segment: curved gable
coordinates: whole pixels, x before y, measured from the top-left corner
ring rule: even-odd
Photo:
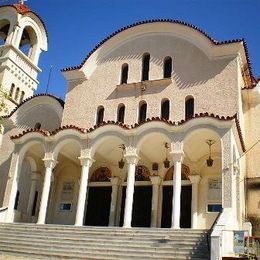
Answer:
[[[42,128],[49,130],[53,130],[60,126],[62,115],[64,102],[60,99],[54,96],[45,94],[40,94],[31,97],[25,100],[10,113],[10,115],[4,117],[5,120],[10,119],[13,123],[13,124],[20,128],[20,127],[25,128],[34,128],[35,124],[39,122]]]
[[[181,21],[168,19],[157,19],[153,20],[149,20],[135,23],[122,28],[113,33],[96,45],[83,61],[80,65],[63,69],[66,79],[74,78],[89,77],[95,69],[100,58],[105,56],[114,49],[132,39],[149,35],[162,34],[167,34],[187,41],[194,45],[206,54],[210,58],[218,57],[235,56],[240,52],[242,52],[243,63],[249,67],[250,76],[253,82],[253,77],[251,71],[250,63],[248,59],[246,44],[243,39],[238,39],[227,41],[217,41],[212,38],[205,32],[193,25]],[[69,71],[75,71],[73,76]]]

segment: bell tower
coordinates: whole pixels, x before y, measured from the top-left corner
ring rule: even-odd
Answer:
[[[32,95],[37,88],[39,82],[37,79],[38,73],[42,71],[38,66],[39,57],[42,51],[47,51],[47,32],[43,22],[39,16],[28,8],[21,0],[18,4],[0,6],[0,83],[2,87],[10,96],[10,100],[4,100],[10,112],[25,99]]]

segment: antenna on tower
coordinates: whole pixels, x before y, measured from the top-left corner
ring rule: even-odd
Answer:
[[[48,80],[45,93],[46,95],[48,92],[49,86],[52,72],[53,66],[52,64],[50,67],[48,78]]]

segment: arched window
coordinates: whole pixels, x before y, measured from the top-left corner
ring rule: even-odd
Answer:
[[[172,73],[172,58],[168,56],[168,58],[167,56],[164,60],[164,78],[170,78]]]
[[[14,97],[15,101],[18,101],[19,94],[20,90],[21,89],[17,88],[15,94],[15,99]]]
[[[21,104],[24,98],[25,92],[23,90],[21,93],[20,100],[20,102]]]
[[[149,80],[149,75],[150,59],[150,55],[149,53],[145,53],[143,56],[142,63],[142,79],[141,79],[142,81]]]
[[[0,21],[0,45],[4,45],[5,43],[9,32],[10,24],[8,20],[4,20]]]
[[[170,103],[168,99],[167,100],[163,100],[161,104],[161,118],[168,120],[169,119],[169,115]]]
[[[127,83],[128,77],[128,64],[123,64],[121,70],[121,84]]]
[[[16,194],[14,208],[16,211],[18,208],[20,193],[18,189]]]
[[[27,26],[23,29],[23,31],[20,43],[19,48],[24,54],[30,58],[32,58],[32,56],[34,56],[36,49],[37,41],[37,37],[35,32],[31,27]]]
[[[96,123],[97,125],[101,124],[104,120],[104,108],[105,107],[101,106],[100,107],[99,106],[97,110]]]
[[[140,123],[145,122],[146,118],[147,108],[147,103],[143,101],[143,102],[140,103],[139,110],[139,118],[138,122]]]
[[[13,97],[15,86],[15,84],[12,84],[10,89],[10,93],[9,94],[12,99]]]
[[[190,96],[188,97],[186,97],[185,102],[185,119],[188,119],[193,117],[194,115],[194,98]]]
[[[125,107],[122,103],[121,106],[120,104],[118,108],[117,121],[123,123],[124,123],[125,111]]]
[[[34,129],[38,129],[37,130],[41,129],[41,123],[37,122],[34,127]]]

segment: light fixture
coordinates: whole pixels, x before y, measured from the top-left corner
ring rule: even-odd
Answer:
[[[165,168],[169,168],[170,164],[170,162],[167,157],[167,151],[169,148],[169,146],[167,142],[166,142],[164,146],[165,146],[166,154],[166,158],[163,162]]]
[[[124,144],[120,144],[122,145],[119,145],[119,147],[122,151],[122,156],[120,160],[118,162],[118,167],[121,169],[123,169],[125,164],[125,162],[123,158],[123,153],[125,149],[125,145]]]
[[[206,161],[208,167],[212,167],[213,165],[214,160],[211,158],[211,146],[216,142],[214,140],[210,140],[210,139],[205,142],[208,144],[209,148],[209,156],[207,160]]]

